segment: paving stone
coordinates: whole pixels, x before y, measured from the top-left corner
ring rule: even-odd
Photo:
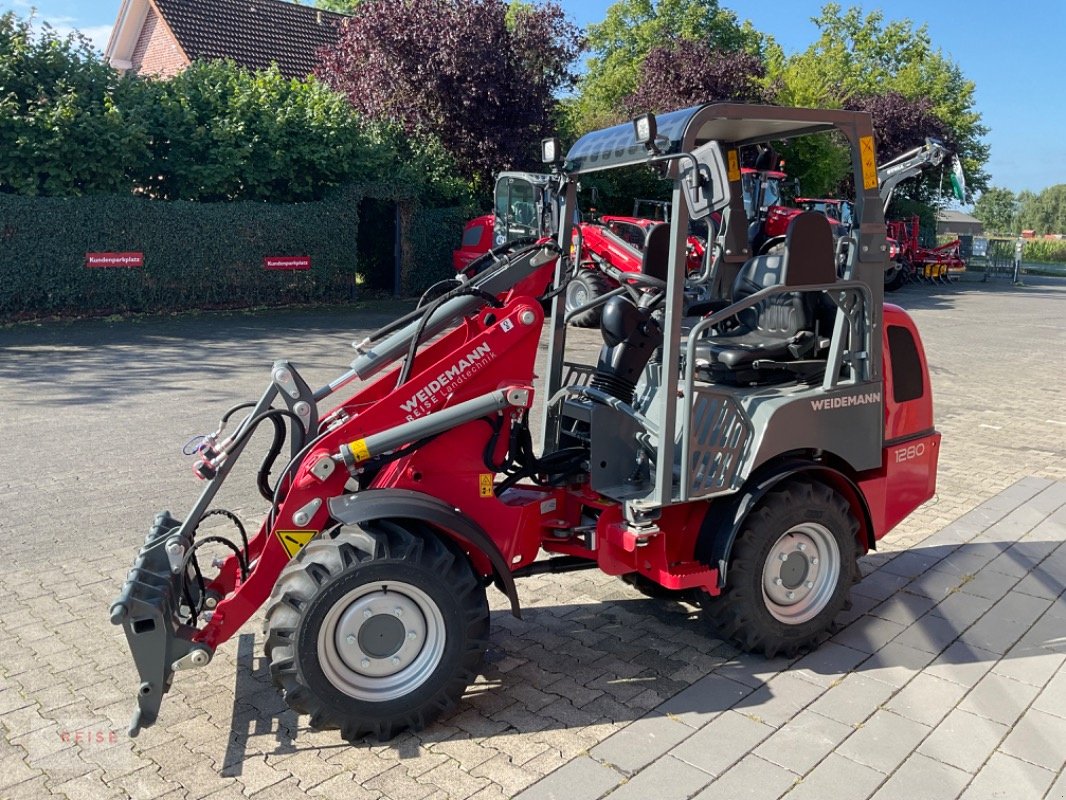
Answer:
[[[956,592],[943,599],[929,611],[930,616],[940,617],[951,621],[960,633],[968,628],[990,609],[995,601],[985,598],[960,592]]]
[[[880,788],[873,796],[874,800],[944,800],[957,797],[972,777],[968,773],[915,752],[904,763]]]
[[[714,776],[720,776],[775,731],[772,727],[735,709],[724,713],[697,732],[690,735],[669,751],[671,755]]]
[[[980,680],[959,705],[960,709],[1008,726],[1013,724],[1028,707],[1039,692],[1037,687],[991,672]],[[1051,709],[1043,708],[1052,713]]]
[[[918,752],[967,772],[975,773],[997,747],[1009,729],[1007,726],[962,710],[956,709],[949,714],[920,746]]]
[[[852,726],[840,723],[806,709],[790,720],[755,749],[754,753],[762,758],[785,768],[801,776],[806,774],[824,759],[841,742],[853,732]]]
[[[834,753],[830,755],[786,795],[787,800],[831,800],[835,798],[847,798],[851,800],[862,800],[872,794],[885,777],[875,770]]]
[[[1046,713],[1040,710],[1030,709],[1015,724],[999,749],[1005,753],[1056,772],[1061,770],[1066,760],[1066,749],[1062,743],[1066,741],[1066,719]]]
[[[694,797],[694,800],[776,800],[794,784],[797,779],[797,775],[751,754],[745,758]]]
[[[518,795],[514,800],[594,800],[602,796],[622,781],[625,776],[610,767],[586,756],[582,756],[562,767]]]
[[[933,660],[934,655],[893,641],[883,647],[860,665],[859,671],[862,675],[898,688],[907,683]]]
[[[885,710],[878,710],[856,730],[836,751],[840,755],[888,775],[897,768],[931,731],[930,727]]]
[[[936,655],[946,649],[962,632],[950,621],[944,618],[927,614],[905,629],[894,641],[900,644]]]
[[[1045,611],[1050,604],[1049,600],[1021,594],[1013,594],[1002,599],[968,630],[963,635],[960,639],[984,650],[1001,654],[1006,652]]]
[[[735,709],[774,727],[782,725],[826,691],[825,686],[810,682],[790,673],[779,675],[746,697],[737,705]]]
[[[692,734],[692,728],[678,721],[659,715],[652,715],[638,720],[610,737],[590,751],[590,755],[596,759],[613,765],[625,773],[632,774],[663,755]]]
[[[810,682],[826,687],[840,679],[868,657],[868,651],[847,646],[838,636],[820,646],[800,659],[791,666],[788,674],[800,677]],[[863,619],[851,625],[847,630],[851,630],[863,624]]]
[[[1042,798],[1055,777],[1054,773],[997,751],[982,767],[974,779],[962,794],[960,800],[1005,800],[1009,798]]]
[[[868,677],[860,673],[854,673],[849,675],[810,705],[810,710],[845,724],[854,726],[864,721],[895,692],[894,687]]]
[[[1020,641],[1000,660],[995,665],[992,670],[994,673],[1042,688],[1061,667],[1066,660],[1066,653],[1054,654],[1041,647],[1033,647]]]
[[[907,592],[912,594],[923,595],[939,602],[958,590],[958,588],[972,577],[936,569],[932,569],[922,574],[906,585]]]
[[[874,607],[869,613],[874,616],[906,627],[923,615],[936,605],[936,601],[923,595],[912,594],[905,591],[901,591]]]
[[[718,674],[711,674],[702,678],[657,707],[656,712],[698,729],[726,710],[733,707],[752,692],[751,687],[744,685]]]
[[[874,616],[867,615],[854,622],[841,632],[833,636],[832,642],[867,654],[874,653],[906,629],[904,624]]]
[[[998,655],[961,641],[953,644],[937,657],[927,669],[927,673],[950,680],[966,687],[972,687],[994,666],[999,659]]]
[[[863,579],[852,588],[853,593],[865,596],[878,601],[882,601],[895,594],[901,589],[908,584],[910,579],[906,577],[879,570]]]
[[[686,800],[715,779],[712,775],[675,758],[667,755],[652,764],[624,784],[615,789],[606,796],[612,800],[646,800],[651,797],[660,800]]]

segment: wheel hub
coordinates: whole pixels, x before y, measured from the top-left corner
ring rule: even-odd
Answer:
[[[575,309],[583,305],[588,302],[588,292],[585,286],[579,281],[575,280],[570,284],[569,291],[570,307]]]
[[[387,700],[407,693],[426,679],[439,662],[445,645],[444,622],[436,605],[421,589],[402,583],[373,583],[356,589],[341,598],[326,615],[319,637],[319,660],[324,673],[336,687],[355,698],[372,700]]]
[[[791,624],[800,624],[811,619],[827,606],[835,590],[840,571],[840,554],[836,541],[828,529],[817,523],[803,523],[788,530],[771,547],[764,565],[762,586],[765,604],[770,613],[779,621]]]

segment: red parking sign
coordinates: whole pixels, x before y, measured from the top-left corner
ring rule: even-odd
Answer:
[[[268,256],[263,259],[263,265],[265,269],[272,270],[309,270],[311,267],[311,260],[310,256]]]
[[[92,253],[86,253],[85,267],[90,268],[143,268],[143,252],[104,252]]]

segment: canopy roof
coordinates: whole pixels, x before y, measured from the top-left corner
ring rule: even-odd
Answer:
[[[858,135],[872,134],[869,113],[835,110],[793,108],[729,103],[725,104],[704,104],[656,116],[660,151],[667,153],[687,151],[707,141],[713,140],[738,146],[788,138],[836,129],[843,131],[854,142]],[[632,123],[623,124],[586,134],[574,144],[567,155],[566,166],[569,173],[581,173],[645,162],[648,154],[643,145],[636,142]]]

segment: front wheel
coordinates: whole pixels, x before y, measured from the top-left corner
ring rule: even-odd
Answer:
[[[705,613],[721,635],[747,651],[761,652],[771,658],[780,653],[790,656],[813,647],[843,609],[856,574],[858,523],[844,498],[826,485],[808,480],[793,480],[768,493],[748,515],[733,550],[722,595],[704,600]]]
[[[273,678],[282,688],[286,702],[297,712],[309,714],[314,728],[339,728],[343,737],[352,742],[369,733],[384,742],[405,729],[418,730],[456,703],[475,677],[487,642],[489,614],[484,588],[465,555],[448,547],[432,530],[412,522],[378,521],[362,527],[343,527],[335,537],[313,541],[281,572],[267,611],[267,653]]]
[[[591,302],[611,290],[610,284],[603,274],[593,269],[581,268],[567,285],[565,297],[565,307],[567,314]],[[574,327],[591,328],[599,325],[603,306],[598,306],[580,313],[572,318],[571,323]]]

